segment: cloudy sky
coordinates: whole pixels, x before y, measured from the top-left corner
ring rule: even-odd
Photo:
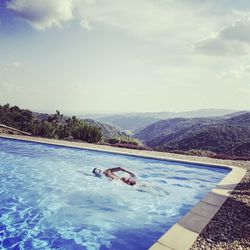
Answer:
[[[227,108],[239,110],[250,110],[250,0],[244,0],[120,0],[0,0],[0,104],[8,103],[39,111],[54,112],[57,108],[63,113],[88,113],[145,111],[183,111],[204,108]]]

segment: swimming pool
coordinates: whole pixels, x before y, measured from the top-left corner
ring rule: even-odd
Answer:
[[[58,146],[0,138],[0,248],[15,249],[98,249],[124,249],[147,249],[169,228],[188,211],[224,177],[230,171],[225,169],[144,158]],[[104,178],[100,179],[89,175],[95,166],[104,169],[118,166],[123,167],[136,173],[142,186],[129,186],[116,182],[110,182]]]

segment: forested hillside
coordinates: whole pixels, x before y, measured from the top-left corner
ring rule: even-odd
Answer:
[[[250,112],[234,116],[230,115],[219,118],[176,118],[159,121],[145,128],[138,131],[134,134],[135,139],[120,131],[116,128],[108,124],[89,119],[82,120],[74,116],[70,117],[65,116],[58,111],[54,114],[48,114],[34,113],[29,110],[7,104],[0,107],[0,123],[32,134],[32,135],[50,138],[73,140],[79,140],[94,143],[98,142],[123,147],[146,149],[137,139],[144,143],[148,148],[161,151],[197,154],[219,157],[237,157],[250,159]]]
[[[220,155],[240,157],[250,157],[250,112],[244,114],[225,119],[196,118],[192,119],[178,118],[158,122],[149,126],[135,134],[134,136],[142,141],[148,146],[157,150],[177,152],[188,152],[196,150],[205,151],[209,153]]]
[[[138,148],[142,149],[143,145],[135,139],[120,131],[116,128],[108,124],[103,123],[88,119],[83,120],[78,118],[75,116],[69,117],[62,114],[57,110],[55,114],[50,114],[34,112],[26,109],[22,109],[16,106],[11,106],[8,104],[1,106],[0,104],[0,123],[19,130],[30,133],[34,136],[38,136],[50,138],[85,141],[92,143],[97,143],[111,144],[115,146],[121,147]],[[2,129],[1,131],[5,133],[12,130],[6,129]]]
[[[25,109],[21,109],[18,107],[7,104],[0,107],[0,123],[23,131],[31,133],[32,135],[45,137],[49,138],[64,139],[73,139],[85,141],[90,142],[97,142],[101,140],[102,136],[101,130],[100,128],[86,123],[80,120],[75,117],[71,117],[66,118],[58,111],[53,115],[49,115],[44,119],[39,118],[37,115],[33,115],[32,111]]]

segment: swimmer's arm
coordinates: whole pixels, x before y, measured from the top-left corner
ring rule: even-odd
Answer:
[[[120,170],[126,172],[132,176],[130,177],[135,177],[135,174],[125,169],[121,168],[120,169]]]
[[[135,174],[123,168],[120,167],[108,169],[109,170],[112,172],[116,172],[121,171],[125,172],[129,174],[133,177],[135,177]]]
[[[113,169],[108,169],[104,171],[104,174],[108,177],[112,179],[120,179],[119,176],[115,175],[112,170]]]

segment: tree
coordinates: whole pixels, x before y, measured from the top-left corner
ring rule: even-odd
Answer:
[[[64,116],[57,109],[55,114],[49,116],[44,119],[40,119],[33,115],[31,111],[27,110],[21,109],[17,106],[11,107],[8,103],[3,106],[0,105],[0,123],[28,132],[32,133],[34,135],[50,138],[63,139],[67,139],[71,136],[73,139],[80,140],[95,143],[101,140],[102,136],[101,129],[95,126],[89,125],[74,116],[64,119]]]

